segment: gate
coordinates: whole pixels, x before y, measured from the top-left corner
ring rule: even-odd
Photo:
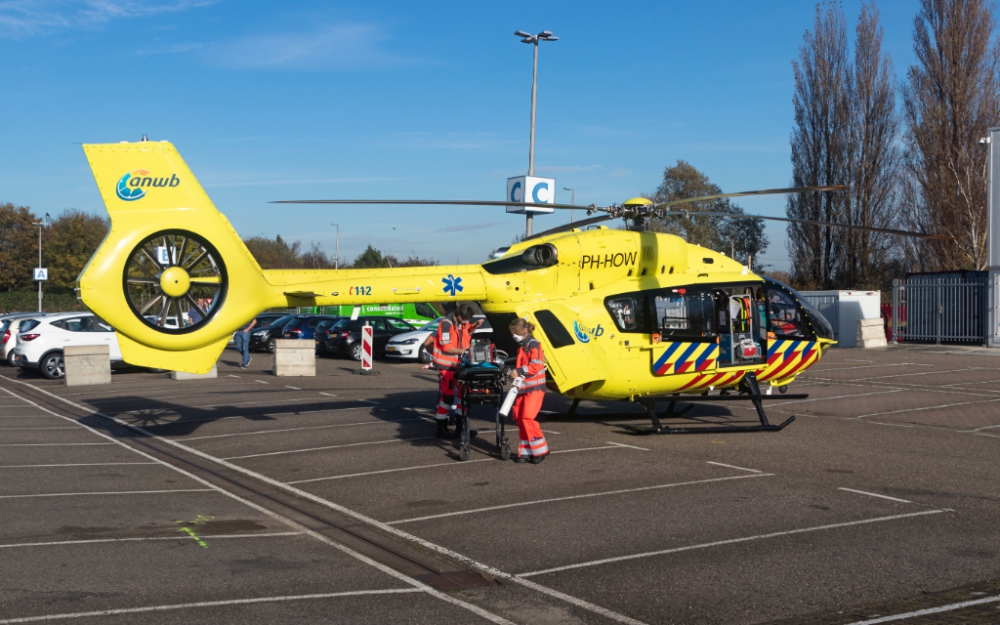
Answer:
[[[893,302],[892,337],[893,342],[977,345],[986,343],[988,289],[986,272],[974,272],[970,271],[933,274],[920,274],[908,276],[905,280],[893,279]]]

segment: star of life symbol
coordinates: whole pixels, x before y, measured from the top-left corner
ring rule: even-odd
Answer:
[[[461,292],[465,288],[461,285],[462,279],[461,277],[456,277],[450,274],[445,278],[441,278],[444,285],[443,291],[450,294],[453,298],[456,294],[456,292]]]

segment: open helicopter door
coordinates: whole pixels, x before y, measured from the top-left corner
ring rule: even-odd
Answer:
[[[767,347],[766,343],[762,336],[762,325],[758,317],[758,308],[751,292],[729,296],[727,301],[720,302],[719,312],[720,342],[719,367],[747,366],[763,363]]]
[[[604,381],[610,369],[601,349],[593,349],[599,338],[581,331],[577,322],[578,313],[558,304],[548,303],[545,307],[533,310],[526,308],[517,308],[517,315],[531,320],[537,328],[533,336],[541,342],[545,356],[547,371],[561,392],[565,393],[584,384]]]

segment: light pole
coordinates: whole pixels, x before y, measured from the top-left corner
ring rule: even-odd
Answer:
[[[569,188],[564,187],[563,190],[571,191],[571,205],[575,205],[575,189]],[[574,217],[575,209],[571,209],[571,224],[575,221]]]
[[[329,224],[335,226],[336,230],[336,238],[335,259],[335,269],[339,269],[339,224],[334,224]]]
[[[557,41],[558,37],[553,36],[552,32],[545,30],[535,35],[519,30],[513,34],[522,38],[521,43],[533,44],[533,75],[531,97],[531,114],[528,176],[534,176],[534,158],[537,80],[538,52],[538,45],[540,41]],[[532,230],[533,214],[526,211],[526,236],[531,236]]]
[[[46,213],[43,219],[33,224],[38,227],[38,242],[39,256],[38,267],[42,268],[42,228],[50,227],[51,223],[50,215]],[[42,280],[38,280],[38,312],[42,312]]]

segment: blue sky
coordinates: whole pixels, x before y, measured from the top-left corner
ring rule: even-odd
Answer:
[[[495,208],[276,206],[267,202],[280,199],[369,198],[504,199],[506,178],[527,171],[532,47],[518,42],[513,30],[551,30],[561,39],[540,49],[535,175],[557,178],[557,202],[570,202],[568,187],[576,189],[576,203],[605,205],[655,190],[664,168],[684,158],[728,192],[790,184],[789,136],[792,128],[792,68],[804,32],[812,27],[815,5],[809,2],[466,2],[277,2],[222,0],[85,1],[0,0],[0,200],[55,214],[69,207],[100,214],[105,211],[79,144],[149,138],[174,142],[214,201],[242,236],[274,236],[334,250],[334,223],[340,223],[341,258],[352,259],[369,244],[403,258],[412,253],[444,263],[480,261],[524,230],[524,219]],[[915,2],[880,2],[886,45],[900,78],[913,60],[911,41]],[[764,262],[787,269],[784,226],[767,224],[772,243]],[[740,202],[748,212],[783,216],[785,201],[779,197]],[[568,213],[535,218],[536,231],[569,221]],[[852,28],[861,3],[843,3]]]

